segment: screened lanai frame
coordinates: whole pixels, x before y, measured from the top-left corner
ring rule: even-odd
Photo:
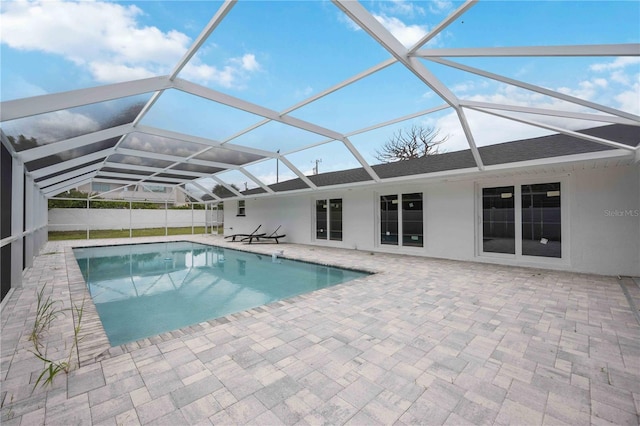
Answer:
[[[471,110],[616,148],[619,155],[640,159],[638,148],[581,133],[548,123],[546,117],[587,121],[591,123],[640,125],[640,116],[463,63],[464,58],[556,57],[561,58],[594,57],[640,57],[640,43],[620,44],[446,48],[424,47],[479,3],[475,0],[464,2],[412,46],[406,47],[360,3],[355,1],[332,0],[337,10],[356,25],[388,54],[388,58],[283,110],[275,110],[180,77],[182,71],[236,6],[237,1],[225,1],[168,75],[7,101],[0,103],[1,142],[12,158],[13,197],[26,198],[24,210],[30,212],[21,223],[22,207],[14,204],[11,235],[1,240],[3,247],[35,229],[46,226],[46,199],[73,188],[92,182],[120,183],[122,188],[130,185],[161,184],[183,192],[199,202],[218,203],[223,200],[276,196],[281,193],[248,169],[261,162],[274,160],[293,173],[301,183],[286,193],[305,193],[328,189],[315,185],[301,165],[294,164],[290,159],[297,153],[329,144],[340,143],[368,176],[371,184],[385,183],[351,140],[372,131],[443,111],[454,111],[479,171],[490,170],[479,153],[474,132],[466,116]],[[440,103],[426,109],[349,131],[341,131],[296,117],[295,112],[392,66],[401,66],[440,99]],[[117,120],[110,126],[38,146],[22,147],[10,142],[5,130],[12,122],[46,114],[126,99],[142,99],[146,100],[127,121]],[[221,140],[143,124],[144,119],[164,94],[175,91],[256,117],[256,122]],[[436,64],[562,101],[591,112],[582,112],[475,101],[458,96],[430,70],[429,64]],[[290,127],[318,137],[315,141],[306,140],[288,149],[269,149],[258,144],[244,145],[237,142],[262,128],[273,124]],[[220,177],[230,172],[243,175],[255,190],[246,193]],[[163,152],[138,147],[158,145],[150,143],[131,144],[132,138],[168,141]],[[224,195],[215,194],[205,181],[225,187]],[[181,154],[171,151],[183,148]],[[224,156],[215,154],[224,149]]]

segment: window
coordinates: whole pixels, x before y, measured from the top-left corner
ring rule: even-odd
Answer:
[[[387,245],[398,245],[414,247],[423,247],[424,243],[423,238],[423,197],[422,193],[412,193],[399,195],[395,194],[389,195],[384,195],[380,197],[380,244]],[[403,235],[400,242],[399,235]]]
[[[394,245],[398,245],[398,196],[396,195],[380,196],[381,226],[381,244]]]
[[[330,210],[329,208],[330,224],[329,228],[330,230],[330,240],[338,241],[342,241],[342,199],[329,199]]]
[[[412,194],[402,194],[402,224],[403,246],[423,247],[423,218],[422,193],[414,193]]]
[[[525,185],[521,187],[522,215],[522,254],[526,255],[561,258],[561,218],[560,195],[560,183],[544,184]]]
[[[161,185],[154,185],[149,184],[142,186],[143,190],[143,191],[148,192],[162,193],[166,192],[166,187]]]
[[[316,200],[316,239],[327,239],[327,215],[328,217],[327,208],[327,200]]]
[[[237,216],[245,216],[245,200],[240,200],[239,199],[238,204]]]
[[[483,188],[482,195],[483,227],[483,234],[482,243],[484,252],[515,254],[515,233],[514,186],[507,186],[505,187]]]
[[[324,199],[322,200],[316,200],[315,208],[316,216],[316,239],[327,239],[335,241],[342,241],[343,226],[342,223],[342,199]]]
[[[107,192],[111,190],[111,185],[107,183],[104,183],[92,182],[92,191],[95,192],[101,193],[103,192]]]
[[[482,188],[482,252],[487,253],[499,253],[515,255],[561,258],[561,201],[560,182],[553,183],[532,184],[486,188]]]

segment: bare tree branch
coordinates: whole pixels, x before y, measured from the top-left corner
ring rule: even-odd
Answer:
[[[413,125],[409,130],[399,130],[384,144],[380,150],[376,150],[375,158],[379,161],[384,162],[391,162],[423,157],[429,155],[437,154],[439,150],[439,145],[447,140],[448,136],[438,139],[439,130],[431,127],[424,127]]]

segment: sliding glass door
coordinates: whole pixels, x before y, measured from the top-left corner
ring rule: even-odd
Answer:
[[[482,189],[481,201],[482,207],[481,252],[486,253],[496,253],[519,256],[528,256],[562,258],[562,235],[561,186],[560,182],[547,183],[527,184],[515,186],[486,187]]]
[[[506,186],[504,187],[482,188],[482,220],[483,224],[482,247],[483,252],[515,254],[515,221],[514,186]]]
[[[325,240],[342,241],[343,237],[343,204],[342,199],[323,199],[315,201],[316,233],[316,239],[321,240]]]
[[[387,195],[380,197],[380,231],[381,229],[380,243],[388,245],[398,245],[398,195]]]
[[[561,210],[560,183],[549,183],[545,184],[523,185],[521,189],[522,211],[522,254],[526,255],[561,258]]]

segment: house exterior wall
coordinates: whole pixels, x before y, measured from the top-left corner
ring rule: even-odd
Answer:
[[[638,189],[640,180],[640,167],[635,167],[608,168],[605,174],[600,170],[585,170],[577,172],[573,176],[574,186],[572,201],[572,245],[571,249],[573,266],[578,270],[589,272],[607,271],[604,274],[615,275],[640,276],[640,201]]]
[[[575,170],[570,173],[523,175],[515,177],[415,183],[351,189],[303,195],[246,199],[246,217],[236,217],[235,212],[237,207],[235,201],[226,201],[225,234],[250,232],[262,223],[261,232],[270,232],[280,224],[288,242],[373,251],[379,251],[449,259],[546,268],[607,275],[640,276],[640,196],[640,169],[636,166]],[[481,216],[480,195],[482,186],[521,185],[561,181],[562,203],[562,233],[563,259],[557,259],[528,256],[492,256],[481,253]],[[400,247],[379,244],[379,195],[414,193],[423,192],[423,204],[424,247]],[[315,240],[315,199],[341,198],[343,202],[343,241]]]

